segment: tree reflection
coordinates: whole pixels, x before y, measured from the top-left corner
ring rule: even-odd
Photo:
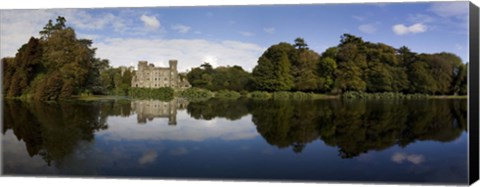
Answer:
[[[199,119],[210,120],[219,117],[225,118],[231,120],[237,120],[248,114],[249,112],[247,108],[248,101],[243,99],[229,100],[211,99],[206,101],[192,102],[188,104],[187,109],[188,114],[195,119]]]
[[[304,102],[286,101],[272,102],[274,101],[254,102],[251,106],[252,120],[257,127],[258,132],[265,138],[267,142],[280,148],[291,147],[296,152],[301,152],[306,144],[317,139],[323,140],[327,145],[339,147],[339,155],[343,158],[351,158],[373,150],[382,150],[397,145],[404,147],[415,141],[430,140],[445,142],[456,140],[466,129],[466,100],[432,100],[414,101],[402,100],[380,101],[326,101]]]
[[[396,145],[404,147],[416,141],[431,140],[445,142],[457,139],[466,129],[466,117],[467,111],[466,100],[345,100],[289,101],[276,101],[268,100],[264,101],[250,100],[224,100],[213,99],[201,102],[190,103],[187,108],[188,113],[195,119],[211,120],[217,117],[221,117],[232,120],[236,120],[250,113],[252,114],[252,121],[256,126],[258,131],[269,144],[282,148],[290,147],[295,152],[300,154],[307,144],[315,140],[320,139],[328,145],[338,147],[340,157],[345,158],[351,158],[373,150],[382,150]]]
[[[75,102],[45,103],[12,101],[7,99],[4,103],[4,125],[2,130],[4,134],[8,129],[12,129],[17,138],[24,141],[30,156],[39,155],[48,163],[61,164],[63,159],[74,152],[81,142],[91,142],[94,138],[94,133],[107,128],[106,119],[110,116],[118,116],[125,117],[137,113],[137,120],[168,116],[176,123],[176,111],[186,108],[192,118],[197,119],[210,120],[217,117],[236,120],[250,114],[258,132],[268,143],[279,148],[290,148],[296,153],[301,153],[308,144],[316,140],[321,140],[327,145],[338,148],[340,158],[352,158],[369,151],[385,149],[396,145],[404,147],[417,141],[429,140],[447,142],[457,139],[467,128],[467,105],[465,100],[350,100],[282,101],[235,100],[224,100],[212,99],[207,101],[190,103],[177,101],[159,103],[148,101],[131,101],[127,100],[109,101]]]
[[[70,102],[54,103],[32,102],[23,102],[6,100],[4,103],[4,122],[3,133],[12,128],[17,139],[24,141],[30,156],[39,155],[50,165],[54,163],[58,166],[66,156],[70,154],[74,151],[81,141],[91,142],[94,138],[94,132],[108,128],[105,122],[106,118],[101,116],[102,103],[78,103]]]

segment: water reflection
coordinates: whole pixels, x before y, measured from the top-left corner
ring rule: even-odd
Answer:
[[[222,117],[234,120],[250,113],[252,114],[252,122],[256,125],[258,133],[270,144],[282,148],[291,147],[294,152],[301,153],[307,144],[315,140],[320,139],[328,145],[338,147],[340,157],[345,158],[352,158],[372,150],[383,150],[394,145],[404,147],[416,141],[431,140],[443,142],[447,142],[457,139],[466,129],[466,100],[429,100],[355,101],[321,100],[312,102],[296,101],[261,101],[243,100],[227,101],[212,100],[204,102],[190,104],[187,109],[190,115],[195,118],[208,120],[217,117]]]
[[[13,129],[14,134],[18,140],[23,140],[26,145],[27,151],[30,157],[37,155],[41,156],[49,165],[53,162],[61,165],[63,159],[68,155],[75,151],[75,150],[81,142],[91,142],[94,138],[94,132],[107,129],[106,119],[105,116],[101,116],[101,108],[98,103],[78,104],[69,102],[61,103],[41,103],[35,102],[27,103],[16,101],[4,101],[4,116],[3,135],[9,129]]]
[[[379,101],[342,101],[338,100],[294,101],[213,100],[191,103],[177,99],[168,102],[139,100],[47,103],[8,101],[4,101],[4,119],[3,134],[12,129],[16,139],[24,141],[29,156],[39,156],[50,165],[53,160],[56,166],[61,166],[64,159],[75,152],[82,145],[91,143],[101,135],[106,137],[129,136],[125,141],[136,141],[151,134],[154,138],[149,141],[204,141],[217,138],[223,141],[246,139],[241,137],[256,137],[243,128],[247,126],[256,128],[257,133],[269,144],[281,149],[287,148],[296,153],[302,153],[308,145],[319,139],[328,146],[337,148],[339,158],[353,158],[371,151],[381,151],[393,146],[405,147],[418,141],[429,141],[450,142],[458,138],[466,129],[466,100]],[[391,160],[396,163],[407,163],[419,164],[425,161],[424,155],[400,152],[393,155]],[[128,123],[143,124],[158,119],[166,119],[171,128],[163,126],[135,131]],[[151,163],[159,156],[156,150],[145,150],[136,161],[142,165]],[[188,149],[181,147],[169,153],[173,155],[184,155]],[[207,123],[191,125],[192,121],[214,122],[217,126],[212,126]],[[177,121],[177,112],[184,109],[189,116],[180,116]],[[239,122],[230,126],[220,125],[227,121]],[[136,123],[124,119],[130,116],[136,117]],[[190,124],[184,122],[188,118]]]
[[[137,119],[139,124],[144,124],[148,121],[152,121],[155,118],[168,118],[168,125],[177,125],[176,115],[177,117],[177,110],[182,110],[188,105],[188,101],[184,99],[177,98],[170,101],[148,100],[137,100],[131,101],[131,109],[137,113]]]

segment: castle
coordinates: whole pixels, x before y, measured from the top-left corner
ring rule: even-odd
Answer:
[[[138,68],[135,74],[132,78],[132,87],[147,88],[158,88],[162,87],[181,88],[186,88],[191,87],[187,80],[185,74],[179,74],[177,70],[177,60],[169,60],[169,67],[156,67],[152,64],[150,64],[146,61],[138,61]]]
[[[176,118],[177,114],[177,110],[182,110],[186,108],[188,104],[188,100],[177,98],[170,101],[148,100],[135,100],[131,102],[131,107],[137,114],[137,122],[140,124],[145,124],[149,121],[151,121],[155,118],[168,118],[168,125],[176,125],[177,123]]]

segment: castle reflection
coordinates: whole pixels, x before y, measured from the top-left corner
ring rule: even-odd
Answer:
[[[176,125],[177,123],[176,118],[177,110],[181,110],[186,108],[188,104],[188,100],[177,98],[170,101],[148,100],[135,100],[131,102],[131,109],[137,113],[137,122],[140,124],[145,124],[149,121],[151,121],[155,118],[168,118],[168,125]]]

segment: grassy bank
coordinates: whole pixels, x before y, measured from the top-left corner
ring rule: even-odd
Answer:
[[[459,96],[449,95],[443,95],[435,96],[437,95],[417,94],[406,94],[395,92],[372,93],[358,92],[346,92],[341,95],[342,100],[343,99],[467,99],[466,95]]]
[[[249,92],[245,91],[239,92],[228,90],[222,90],[214,92],[205,89],[195,88],[191,88],[183,90],[174,90],[171,88],[158,88],[154,89],[148,88],[130,88],[128,92],[128,96],[106,95],[98,95],[84,94],[61,100],[78,100],[87,101],[110,100],[146,99],[151,99],[168,101],[178,97],[184,98],[190,101],[203,101],[212,98],[227,100],[243,99],[264,100],[304,100],[327,99],[345,99],[349,100],[362,99],[386,99],[390,100],[395,99],[466,99],[469,97],[465,95],[437,95],[415,94],[407,94],[391,92],[377,93],[353,92],[346,92],[341,95],[331,95],[315,93],[297,92],[286,92],[288,91],[273,92],[257,91]],[[31,100],[32,98],[27,95],[23,95],[19,97],[5,98],[6,99]]]
[[[429,99],[468,99],[468,96],[466,95],[440,95],[436,96],[429,96]]]
[[[107,95],[89,95],[87,96],[74,96],[70,99],[76,100],[87,101],[93,101],[110,100],[126,100],[131,99],[131,98],[127,96],[123,96]]]
[[[313,93],[297,92],[269,92],[259,91],[247,92],[245,91],[239,92],[228,90],[223,90],[215,92],[203,89],[195,88],[192,88],[181,91],[179,91],[174,95],[185,98],[189,100],[194,101],[206,100],[211,98],[226,99],[235,99],[244,98],[258,100],[266,100],[270,99],[277,100],[300,100],[323,99],[335,99],[340,97],[338,96],[334,96],[330,95]]]

